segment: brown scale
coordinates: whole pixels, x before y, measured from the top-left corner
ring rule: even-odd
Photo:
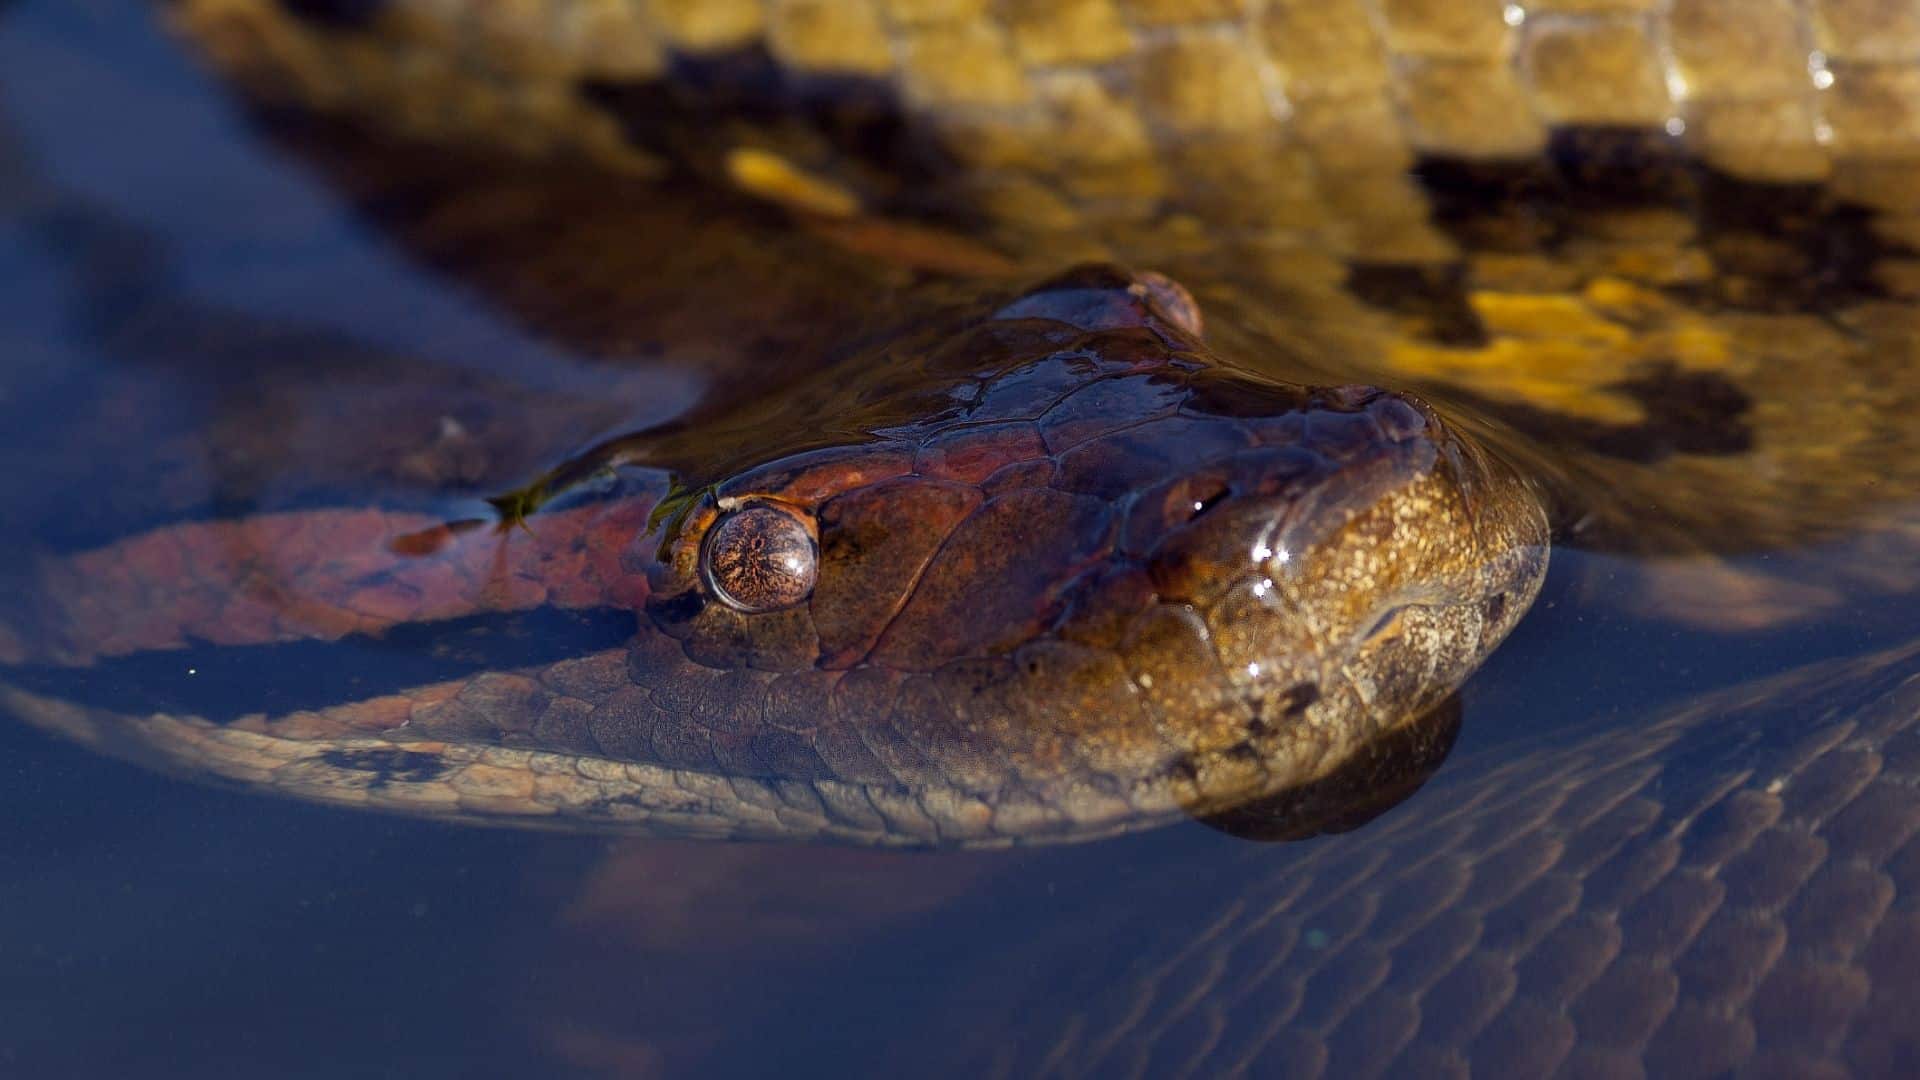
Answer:
[[[172,10],[209,57],[261,102],[388,117],[409,139],[512,147],[522,164],[498,164],[491,149],[389,155],[394,173],[363,169],[350,138],[295,131],[298,145],[430,265],[452,268],[530,325],[598,354],[661,351],[631,324],[704,256],[738,274],[746,315],[668,335],[724,385],[678,429],[610,442],[548,478],[556,490],[614,466],[645,490],[527,518],[531,541],[448,530],[432,519],[326,520],[332,535],[382,537],[337,565],[296,559],[293,588],[247,616],[209,617],[239,575],[210,551],[253,549],[244,532],[196,525],[107,545],[44,570],[64,598],[46,625],[0,627],[0,650],[37,668],[164,650],[218,625],[246,641],[399,631],[418,618],[543,604],[538,578],[560,573],[552,605],[614,606],[641,628],[630,645],[227,726],[6,691],[22,715],[125,754],[326,800],[481,820],[550,818],[697,835],[993,845],[1093,835],[1199,813],[1241,834],[1308,832],[1351,777],[1419,784],[1420,769],[1366,768],[1376,747],[1445,745],[1418,722],[1500,640],[1529,603],[1541,559],[1531,495],[1506,463],[1551,497],[1572,542],[1644,555],[1627,603],[1698,624],[1778,626],[1841,604],[1860,585],[1911,590],[1916,228],[1912,5],[1852,1],[994,5],[971,21],[938,18],[933,0],[847,5],[812,25],[786,3],[595,7],[589,30],[552,31],[557,7],[183,2]],[[1667,717],[1467,774],[1448,809],[1376,828],[1379,844],[1324,847],[1219,891],[1113,887],[1138,922],[1120,966],[1079,962],[1044,984],[1048,1002],[974,995],[1000,1063],[1285,1062],[1303,1073],[1450,1068],[1465,1057],[1502,1075],[1640,1068],[1886,1073],[1911,1062],[1912,647],[1752,686]],[[700,593],[705,532],[729,499],[779,497],[829,526],[808,603],[748,617]],[[1249,519],[1287,522],[1298,575],[1226,573]],[[625,252],[602,229],[666,230],[713,213],[769,228]],[[1044,578],[957,635],[940,622],[967,601],[969,573]],[[1700,557],[1785,550],[1838,536],[1849,546],[1777,573],[1718,575]],[[1155,265],[1172,276],[1095,270],[1024,296],[998,275],[1092,258]],[[666,557],[582,524],[668,502]],[[1804,726],[1806,742],[1752,770],[1747,731]],[[1373,381],[1417,388],[1436,405],[1295,384]],[[903,586],[856,602],[833,588],[837,565]],[[840,285],[828,305],[780,272],[795,257]],[[934,530],[886,528],[891,508],[928,509]],[[690,202],[635,196],[676,170]],[[756,211],[699,187],[717,180],[765,204]]]

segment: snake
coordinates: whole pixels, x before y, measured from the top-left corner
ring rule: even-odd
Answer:
[[[1637,560],[1621,605],[1685,624],[1750,630],[1833,614],[1855,591],[1913,589],[1916,235],[1920,97],[1906,50],[1920,17],[1899,3],[1076,2],[359,3],[175,0],[166,16],[293,146],[424,263],[448,269],[532,327],[596,356],[635,352],[634,313],[695,308],[690,284],[710,257],[753,325],[698,329],[678,362],[719,372],[712,400],[663,428],[605,438],[493,491],[489,517],[390,506],[291,510],[162,525],[32,566],[29,603],[0,622],[8,710],[108,753],[313,799],[469,820],[698,836],[970,847],[1095,838],[1191,816],[1255,832],[1415,745],[1445,748],[1450,697],[1518,622],[1542,584],[1549,522],[1563,542]],[[1450,1067],[1475,1037],[1542,1053],[1523,1072],[1607,1064],[1576,1006],[1644,968],[1679,987],[1622,1054],[1666,1038],[1692,1068],[1766,1065],[1765,993],[1819,995],[1853,977],[1826,1042],[1792,1051],[1889,1071],[1913,1046],[1888,1025],[1911,921],[1902,860],[1913,654],[1899,650],[1678,713],[1632,742],[1528,764],[1533,793],[1594,773],[1609,792],[1505,846],[1397,817],[1383,827],[1436,854],[1406,871],[1441,878],[1510,857],[1560,866],[1527,895],[1579,888],[1581,827],[1664,828],[1676,849],[1724,815],[1760,815],[1781,790],[1842,802],[1867,789],[1896,827],[1863,857],[1867,915],[1822,945],[1798,924],[1746,983],[1711,1001],[1695,993],[1703,951],[1805,899],[1787,893],[1744,914],[1630,918],[1636,893],[1587,918],[1601,960],[1550,996],[1464,993],[1499,1006],[1440,1031],[1446,979],[1489,982],[1539,941],[1459,945],[1410,989],[1385,978],[1394,954],[1354,937],[1308,947],[1400,1010],[1401,1036],[1374,1040],[1356,1015],[1252,1026],[1308,1040],[1302,1071]],[[228,717],[98,700],[71,677],[175,658],[369,641],[409,642],[481,671],[356,700]],[[1185,957],[1299,957],[1257,935],[1299,930],[1320,908],[1237,902],[1173,957],[1144,956],[1065,1029],[1109,1038],[999,1047],[1008,1071],[1098,1071],[1122,1051],[1144,1072],[1159,1037],[1232,996],[1151,990]],[[1806,685],[1849,706],[1790,781],[1734,769],[1695,807],[1641,795],[1663,775],[1645,762]],[[1661,880],[1670,893],[1707,891],[1749,845],[1846,844],[1845,814],[1779,815]],[[504,668],[461,656],[477,626],[529,617],[557,656]],[[1308,863],[1254,896],[1334,881]],[[1231,1056],[1206,1039],[1175,1051],[1191,1062],[1259,1061]],[[1822,779],[1870,758],[1877,786]],[[707,224],[764,224],[745,249]],[[609,222],[661,241],[620,251]],[[1448,949],[1425,922],[1398,941]],[[1198,1021],[1213,1032],[1253,1030],[1216,1012]],[[795,285],[802,264],[837,289]],[[1736,561],[1784,552],[1765,572]]]
[[[729,419],[751,451],[734,450],[718,423],[698,428],[699,456],[723,462],[716,482],[675,489],[670,444],[613,445],[591,455],[592,497],[567,506],[582,484],[551,478],[560,495],[503,529],[397,511],[308,511],[170,526],[41,567],[39,636],[15,654],[19,671],[91,665],[204,640],[231,647],[367,636],[515,611],[612,612],[610,647],[314,710],[216,721],[164,712],[130,718],[16,695],[14,705],[88,739],[195,756],[213,772],[317,796],[468,817],[543,818],[690,834],[959,842],[1088,835],[1231,806],[1273,789],[1271,754],[1298,767],[1285,786],[1311,781],[1384,732],[1367,723],[1320,724],[1317,713],[1387,717],[1385,731],[1439,703],[1524,612],[1543,569],[1544,515],[1525,487],[1412,399],[1358,387],[1315,390],[1264,383],[1216,364],[1153,296],[1168,284],[1098,267],[915,323],[943,345],[910,365],[897,338],[846,419],[823,409],[859,377],[836,365],[777,399],[834,431],[881,425],[883,442],[802,438],[798,449],[742,469],[787,422],[757,414]],[[571,651],[596,636],[591,620],[582,632],[542,629]],[[1240,677],[1228,690],[1207,679],[1229,666]]]

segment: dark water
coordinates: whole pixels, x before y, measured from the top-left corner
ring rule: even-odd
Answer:
[[[1263,878],[1324,848],[1368,844],[1368,832],[1263,850],[1194,825],[1076,848],[1014,855],[899,856],[771,847],[644,844],[476,829],[353,813],[207,788],[104,759],[20,724],[0,723],[0,1071],[13,1076],[449,1076],[863,1073],[994,1056],[1009,1003],[1084,992],[1076,980],[1177,945]],[[305,173],[264,151],[225,101],[131,5],[21,3],[0,10],[0,124],[9,158],[0,188],[0,407],[9,466],[0,484],[13,535],[46,542],[98,540],[117,514],[104,508],[134,450],[96,434],[131,399],[161,435],[232,407],[164,341],[98,334],[117,306],[158,303],[188,319],[298,328],[299,342],[350,341],[369,366],[402,354],[424,370],[494,374],[558,395],[600,395],[626,402],[602,419],[610,429],[673,414],[698,388],[672,371],[617,377],[570,362],[461,291],[410,266]],[[1606,727],[1628,728],[1658,706],[1812,661],[1902,645],[1915,631],[1909,600],[1858,591],[1830,620],[1768,632],[1718,636],[1626,617],[1592,600],[1622,563],[1562,552],[1536,610],[1463,693],[1467,725],[1445,776],[1398,815],[1472,792],[1475,776],[1517,753],[1550,752]],[[169,474],[193,496],[191,462]]]

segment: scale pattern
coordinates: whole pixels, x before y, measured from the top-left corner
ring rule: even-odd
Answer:
[[[1899,228],[1912,240],[1920,149],[1920,6],[1905,0],[1281,0],[527,0],[484,4],[423,0],[359,4],[334,28],[347,47],[338,53],[262,0],[184,0],[177,17],[223,66],[304,103],[372,104],[392,123],[438,137],[475,133],[532,151],[567,144],[629,168],[648,167],[615,118],[580,93],[581,86],[647,85],[683,75],[689,61],[754,56],[770,62],[791,92],[857,81],[886,89],[967,175],[987,178],[975,194],[993,219],[1028,232],[1071,232],[1093,220],[1106,232],[1174,206],[1269,237],[1312,235],[1335,254],[1398,261],[1443,258],[1453,246],[1431,223],[1407,167],[1421,157],[1524,161],[1545,155],[1556,130],[1598,128],[1678,133],[1705,163],[1745,180],[1830,184],[1844,198],[1903,217]]]
[[[1296,1076],[1892,1076],[1910,1073],[1920,1048],[1911,1020],[1920,955],[1920,651],[1910,646],[1865,660],[1826,665],[1710,697],[1642,728],[1458,761],[1407,811],[1304,853],[1259,851],[1223,880],[1127,898],[1129,921],[1100,940],[1132,942],[1119,970],[1094,958],[1114,955],[1111,947],[1066,948],[1078,970],[1028,980],[1053,1002],[1016,1001],[1004,1021],[1020,1037],[983,1048],[967,1075],[1180,1076],[1235,1072]],[[1089,897],[1086,918],[1098,924],[1102,898]]]

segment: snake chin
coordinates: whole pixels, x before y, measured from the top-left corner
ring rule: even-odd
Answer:
[[[1263,843],[1296,841],[1359,828],[1407,801],[1436,774],[1456,743],[1465,716],[1457,693],[1434,708],[1385,733],[1336,768],[1314,780],[1210,814],[1197,815],[1196,821],[1238,839]]]

